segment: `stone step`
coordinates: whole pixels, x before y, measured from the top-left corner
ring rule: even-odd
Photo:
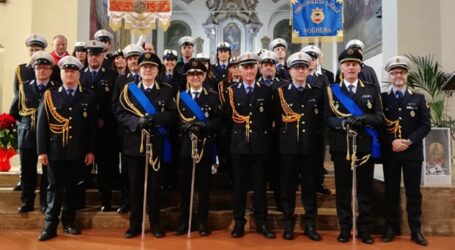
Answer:
[[[82,229],[94,228],[101,229],[123,228],[127,229],[129,224],[128,218],[128,214],[118,214],[115,212],[99,212],[97,207],[90,207],[78,211],[76,217],[76,225]],[[19,214],[14,210],[1,210],[0,215],[2,219],[0,222],[0,229],[38,229],[43,227],[44,221],[44,216],[39,212],[35,211],[24,214]],[[208,220],[210,228],[215,230],[232,229],[233,225],[233,219],[232,210],[218,210],[216,211],[210,211]],[[317,220],[318,229],[323,230],[337,230],[336,210],[333,208],[321,208],[317,210],[319,214]],[[174,230],[177,226],[179,222],[179,217],[180,211],[178,207],[171,207],[161,210],[163,227],[170,231]],[[275,210],[269,210],[268,222],[272,230],[282,230],[282,213]],[[251,213],[247,213],[246,218],[247,219],[246,230],[254,230],[255,227],[254,218]],[[301,207],[296,210],[297,221],[301,221],[300,219],[305,211]],[[296,226],[297,231],[301,230],[300,226]],[[148,228],[148,219],[146,222]]]
[[[210,196],[210,205],[212,210],[219,210],[232,209],[233,199],[233,193],[229,190],[212,190]],[[17,208],[21,203],[20,197],[22,192],[12,191],[12,188],[0,188],[0,209],[13,207]],[[180,193],[177,191],[164,190],[162,196],[162,207],[165,208],[179,205],[180,200]],[[335,208],[335,190],[332,190],[332,194],[328,195],[317,194],[318,207],[331,208]],[[98,190],[90,189],[86,191],[86,206],[100,206]],[[115,207],[119,206],[121,202],[121,196],[119,191],[113,191],[112,196],[112,205]],[[276,207],[274,196],[272,191],[267,191],[267,199],[269,207]],[[302,207],[301,198],[301,191],[296,191],[296,207]],[[248,191],[247,207],[253,207],[253,193]],[[39,195],[36,191],[35,203],[35,207],[39,208]],[[198,198],[197,191],[195,194],[195,204],[197,204]]]

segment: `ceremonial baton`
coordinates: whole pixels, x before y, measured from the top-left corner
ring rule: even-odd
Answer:
[[[195,181],[195,179],[196,165],[198,161],[197,144],[198,139],[196,135],[195,134],[190,132],[191,146],[192,167],[191,189],[190,194],[189,218],[188,225],[188,230],[187,237],[190,238],[191,236],[192,214],[193,206],[194,187]]]
[[[144,185],[144,189],[143,204],[142,225],[142,240],[144,239],[145,233],[145,220],[146,214],[147,194],[148,177],[149,163],[149,158],[152,151],[152,145],[150,142],[150,133],[146,129],[142,129],[142,134],[141,138],[145,137],[146,144],[145,159],[145,164]]]

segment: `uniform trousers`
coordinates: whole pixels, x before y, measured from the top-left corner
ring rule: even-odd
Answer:
[[[21,166],[21,188],[22,190],[21,199],[24,204],[32,206],[34,205],[35,193],[35,189],[37,185],[37,178],[38,176],[37,171],[37,167],[38,157],[35,149],[20,149],[19,151]],[[40,197],[40,203],[41,207],[46,207],[47,189],[48,184],[47,175],[47,166],[43,164],[42,169],[42,177],[41,177],[39,193]]]

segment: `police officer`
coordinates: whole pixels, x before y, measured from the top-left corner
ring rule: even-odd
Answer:
[[[112,44],[114,40],[114,37],[112,33],[104,29],[102,29],[97,31],[94,35],[94,39],[102,43],[103,45],[104,60],[103,63],[105,67],[110,68],[111,68],[114,58],[113,54],[111,51]]]
[[[313,59],[304,52],[298,52],[293,54],[288,58],[287,63],[291,77],[291,83],[277,89],[277,98],[276,102],[277,110],[276,115],[280,118],[279,135],[279,149],[281,162],[280,166],[281,174],[281,197],[284,229],[283,238],[289,240],[294,239],[294,231],[295,219],[294,215],[295,203],[295,193],[298,186],[299,174],[302,187],[302,194],[301,199],[305,210],[304,221],[305,234],[312,240],[318,241],[322,239],[316,230],[317,203],[315,186],[317,182],[315,178],[315,172],[319,171],[319,166],[318,164],[320,151],[318,145],[322,140],[322,119],[323,97],[324,88],[319,85],[313,85],[306,79],[309,72],[308,66]]]
[[[18,127],[18,144],[21,166],[21,188],[22,192],[21,197],[22,203],[18,210],[19,213],[25,213],[34,210],[35,189],[37,180],[37,163],[38,159],[36,145],[36,120],[38,107],[42,99],[43,94],[48,88],[57,87],[59,83],[54,83],[50,79],[54,62],[49,53],[42,51],[36,51],[31,58],[30,64],[34,69],[35,79],[19,85],[19,89],[15,94],[10,110],[10,114],[20,123]],[[40,196],[41,212],[44,213],[47,205],[46,201],[47,177],[47,165],[42,165],[42,176],[40,184]]]
[[[382,107],[379,94],[374,84],[364,82],[358,78],[362,63],[362,55],[359,51],[352,49],[346,49],[339,55],[340,69],[343,80],[340,84],[334,84],[327,88],[324,115],[326,123],[330,130],[330,150],[335,170],[336,198],[337,215],[341,229],[338,239],[339,242],[348,242],[350,238],[350,231],[352,227],[352,218],[351,201],[352,173],[351,169],[352,149],[352,139],[347,137],[348,130],[353,130],[358,133],[357,140],[356,168],[357,184],[357,201],[359,205],[358,230],[358,236],[366,245],[374,242],[369,229],[371,210],[371,197],[373,189],[373,157],[378,157],[379,149],[378,139],[374,129],[382,126]],[[358,110],[353,107],[357,106]]]
[[[139,72],[140,68],[139,69],[138,58],[144,51],[142,47],[135,44],[131,44],[126,46],[123,50],[124,55],[127,62],[127,66],[129,73],[125,75],[118,76],[115,80],[114,89],[112,93],[112,109],[114,114],[118,111],[119,100],[120,94],[126,84],[133,82],[139,83],[141,79]],[[126,157],[122,146],[121,148],[121,166],[120,170],[121,174],[121,198],[122,202],[121,206],[117,210],[118,213],[125,213],[129,211],[129,185],[128,168],[126,164]],[[123,145],[123,141],[125,133],[128,129],[128,128],[118,121],[118,137],[121,145]]]
[[[187,81],[190,88],[177,94],[177,103],[179,126],[179,152],[181,205],[180,225],[176,231],[176,235],[181,235],[187,233],[189,227],[188,223],[193,162],[192,155],[192,136],[197,140],[196,150],[197,156],[196,162],[195,185],[198,190],[198,212],[199,226],[198,231],[201,236],[206,236],[210,234],[207,224],[207,220],[209,209],[209,190],[211,170],[214,154],[213,150],[214,142],[214,135],[219,129],[222,123],[221,109],[219,105],[217,93],[213,91],[210,91],[203,87],[203,82],[207,72],[205,65],[195,59],[191,59],[185,68]]]
[[[217,89],[217,85],[219,82],[214,74],[212,70],[212,66],[210,63],[210,57],[207,55],[203,53],[200,53],[196,54],[195,59],[200,62],[207,68],[207,72],[206,76],[204,80],[203,86],[208,90],[216,92],[218,88]]]
[[[163,53],[163,62],[165,69],[160,75],[160,80],[161,78],[163,82],[165,82],[169,84],[174,88],[176,92],[181,91],[186,89],[186,80],[185,76],[176,71],[177,55],[177,51],[170,49],[166,49]]]
[[[182,56],[178,62],[177,61],[176,70],[177,72],[183,75],[185,74],[184,70],[184,66],[193,56],[194,50],[195,40],[193,37],[189,36],[184,36],[179,39],[178,43],[180,47]]]
[[[104,56],[103,53],[104,46],[100,41],[92,40],[85,43],[88,54],[88,67],[81,71],[81,83],[83,87],[94,91],[96,97],[98,117],[97,135],[97,146],[96,154],[97,158],[95,163],[97,168],[98,186],[100,194],[101,208],[101,212],[108,212],[114,210],[111,205],[111,198],[114,181],[118,180],[119,172],[119,143],[114,136],[117,132],[117,122],[114,117],[111,109],[112,91],[114,88],[114,82],[118,73],[103,65]]]
[[[148,166],[149,167],[147,200],[149,203],[149,219],[152,235],[157,238],[164,237],[164,232],[161,227],[160,214],[160,189],[162,173],[162,164],[170,157],[167,127],[175,121],[175,103],[173,99],[173,89],[169,84],[156,82],[156,78],[161,67],[160,59],[154,54],[148,53],[144,53],[139,57],[138,61],[140,68],[140,74],[142,79],[139,83],[133,82],[126,84],[120,95],[117,114],[117,119],[127,128],[123,140],[123,152],[126,157],[126,164],[128,168],[128,172],[130,188],[130,224],[129,228],[125,233],[125,238],[133,238],[141,233],[141,228],[145,173],[145,154],[146,150],[145,139],[142,135],[142,129],[148,130],[151,135],[150,140],[152,145]]]
[[[266,167],[268,158],[268,154],[271,150],[271,139],[270,134],[273,118],[272,92],[270,88],[256,81],[255,78],[258,71],[258,67],[257,63],[258,59],[257,55],[251,52],[246,52],[240,55],[238,59],[243,82],[228,88],[228,93],[225,107],[227,108],[226,113],[227,117],[233,122],[231,133],[231,150],[233,170],[234,194],[234,216],[235,224],[230,236],[237,238],[244,236],[245,215],[247,192],[247,184],[251,181],[252,187],[254,194],[254,215],[256,223],[256,231],[261,234],[266,238],[275,238],[275,234],[267,227],[266,173]]]
[[[378,79],[376,74],[373,68],[363,63],[362,64],[361,72],[359,74],[359,79],[365,82],[371,83],[376,85],[375,86],[378,88],[378,92],[380,92],[380,87]],[[362,54],[364,50],[364,46],[363,42],[357,39],[354,39],[349,41],[346,45],[346,49],[352,49],[356,50]],[[336,78],[336,82],[340,82],[339,73],[339,71]]]
[[[383,106],[386,124],[388,133],[385,142],[384,167],[386,212],[385,210],[386,225],[386,229],[382,237],[382,241],[387,242],[393,241],[400,224],[400,193],[401,171],[403,171],[404,186],[406,190],[406,205],[408,222],[411,233],[411,240],[422,246],[429,244],[421,232],[422,199],[420,189],[423,155],[423,145],[422,140],[430,131],[431,127],[430,120],[430,112],[425,100],[424,95],[413,92],[407,85],[408,72],[411,66],[411,62],[407,57],[401,56],[396,56],[389,59],[385,65],[385,69],[389,74],[389,78],[392,84],[391,90],[382,94]]]
[[[39,107],[37,125],[37,148],[41,164],[48,165],[48,179],[49,183],[44,228],[39,238],[41,242],[55,237],[59,221],[59,216],[63,198],[65,202],[65,208],[62,213],[61,219],[65,233],[76,235],[80,234],[80,230],[74,226],[75,214],[75,204],[74,195],[78,174],[84,166],[89,166],[94,162],[96,123],[96,110],[95,97],[92,91],[82,88],[79,84],[80,69],[84,66],[74,56],[66,56],[59,61],[63,86],[49,89],[44,93],[43,100]]]
[[[276,76],[277,72],[276,66],[279,62],[279,60],[275,52],[267,50],[266,50],[261,53],[261,54],[259,58],[260,72],[260,77],[257,81],[269,87],[274,91],[279,87],[289,84],[286,80],[283,80]]]
[[[217,79],[218,82],[223,80],[227,78],[227,72],[228,74],[227,68],[231,55],[231,51],[230,44],[226,42],[220,42],[217,46],[217,50],[216,57],[217,63],[211,66],[214,77]]]
[[[317,46],[313,45],[309,45],[302,48],[301,52],[305,52],[307,54],[311,57],[311,61],[309,63],[309,72],[307,77],[310,84],[318,86],[324,89],[331,84],[326,75],[318,73],[317,69],[318,67],[318,60],[321,55],[321,51]],[[322,194],[331,194],[331,191],[324,184],[324,180],[325,176],[324,175],[326,171],[324,167],[325,155],[326,148],[325,137],[325,133],[324,128],[321,137],[321,147],[319,153],[319,160],[316,162],[319,167],[319,171],[315,171],[315,177],[319,180],[316,187],[316,191]]]
[[[287,43],[284,39],[280,38],[277,38],[273,40],[269,46],[269,50],[275,52],[279,60],[279,61],[276,66],[277,70],[277,76],[281,79],[289,80],[291,78],[290,77],[287,66],[286,65],[286,52],[288,47]]]

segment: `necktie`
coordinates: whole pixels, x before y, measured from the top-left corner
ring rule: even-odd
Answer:
[[[395,96],[397,100],[401,100],[403,96],[403,93],[400,91],[396,91]]]
[[[172,75],[171,74],[167,74],[167,81],[171,81],[172,79]]]
[[[199,94],[201,93],[198,92],[193,92],[193,96],[194,98],[192,99],[197,100],[199,98]]]
[[[355,95],[354,88],[356,86],[352,85],[350,85],[348,86],[349,90],[349,95],[352,97]]]
[[[226,69],[226,65],[222,64],[221,66],[222,70],[225,70]]]
[[[271,86],[272,84],[272,79],[265,79],[264,82],[267,86]]]
[[[134,74],[133,76],[135,80],[136,83],[139,83],[140,82],[140,78],[139,74]]]
[[[152,89],[153,88],[147,88],[145,89],[146,93],[149,93],[147,94],[151,93]]]
[[[97,71],[91,71],[90,73],[92,82],[95,81],[97,75]]]
[[[303,86],[299,86],[297,89],[297,90],[299,94],[303,94],[304,92],[304,87]]]
[[[42,95],[46,87],[44,84],[38,84],[37,86],[39,91],[40,97]]]
[[[73,89],[67,89],[67,92],[66,90],[68,97],[69,101],[72,102],[73,101],[73,97],[74,91]]]
[[[248,96],[248,97],[252,97],[251,96],[253,90],[251,86],[249,86],[246,88],[246,92]]]

